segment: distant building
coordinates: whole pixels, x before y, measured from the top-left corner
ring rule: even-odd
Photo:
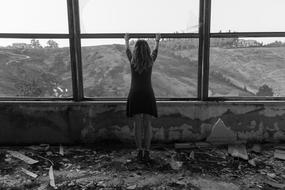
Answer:
[[[26,48],[32,48],[30,44],[22,43],[13,43],[12,46],[12,48],[17,48],[21,49]]]
[[[263,45],[255,40],[250,40],[238,39],[236,43],[235,42],[234,47],[258,47]]]

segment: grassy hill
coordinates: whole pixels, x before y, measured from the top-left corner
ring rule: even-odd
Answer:
[[[261,85],[266,84],[273,88],[275,95],[285,95],[285,67],[284,63],[285,55],[285,47],[260,47],[225,49],[227,48],[212,47],[210,54],[210,80],[209,93],[213,96],[254,96]],[[0,96],[55,97],[68,97],[72,95],[69,48],[16,49],[0,48]],[[82,53],[84,89],[85,96],[90,97],[126,97],[130,86],[130,66],[125,53],[125,47],[122,45],[114,44],[112,45],[106,45],[83,47]],[[155,93],[157,97],[197,97],[197,89],[198,55],[197,48],[190,46],[186,46],[182,44],[178,47],[172,48],[168,45],[162,44],[157,60],[154,66],[152,80]]]

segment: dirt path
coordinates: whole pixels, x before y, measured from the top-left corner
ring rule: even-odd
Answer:
[[[13,62],[18,62],[23,60],[30,59],[30,56],[19,54],[14,53],[6,51],[0,51],[0,53],[5,54],[7,54],[14,58],[15,59],[12,59],[5,63],[7,65],[8,65]]]

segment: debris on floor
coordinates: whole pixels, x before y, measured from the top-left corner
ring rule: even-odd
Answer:
[[[154,145],[151,154],[151,160],[146,163],[136,161],[136,152],[135,148],[128,148],[123,146],[119,148],[91,147],[60,146],[36,145],[25,147],[0,147],[0,189],[24,189],[43,190],[60,189],[64,190],[119,189],[127,189],[131,190],[146,189],[179,189],[202,190],[210,189],[213,190],[247,190],[251,189],[258,190],[272,190],[285,188],[285,162],[280,155],[283,150],[282,146],[277,146],[273,144],[265,144],[247,145],[243,144],[235,145],[224,145],[214,146],[208,143],[201,142],[197,143],[191,143],[191,146],[180,146],[176,144],[172,147],[166,147],[162,148]],[[34,160],[32,163],[30,159]]]
[[[280,146],[275,148],[274,157],[280,159],[285,160],[285,146]]]
[[[243,158],[241,159],[248,160],[248,155],[246,147],[244,144],[230,144],[232,145],[228,145],[228,152],[231,156],[236,157]]]
[[[215,124],[213,125],[212,130],[210,134],[207,138],[206,141],[209,142],[216,144],[218,144],[226,142],[236,142],[237,140],[237,134],[232,130],[226,126],[222,120],[222,119],[219,118]]]

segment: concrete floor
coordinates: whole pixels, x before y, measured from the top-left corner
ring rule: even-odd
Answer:
[[[251,165],[248,161],[230,156],[227,152],[227,146],[211,147],[195,147],[183,150],[176,150],[168,145],[154,145],[151,154],[153,160],[149,163],[140,163],[135,160],[136,152],[132,147],[120,146],[111,146],[107,144],[93,147],[80,146],[63,147],[64,156],[59,154],[59,146],[50,146],[46,145],[38,146],[12,147],[0,147],[0,189],[22,189],[36,189],[40,190],[47,189],[54,189],[50,184],[49,170],[51,165],[53,165],[53,172],[57,189],[145,189],[162,189],[215,190],[237,190],[262,189],[266,190],[277,189],[282,189],[285,182],[285,161],[279,160],[273,157],[274,145],[262,145],[262,151],[258,153],[251,151],[251,145],[247,145],[249,159],[254,159],[255,166]],[[40,162],[31,165],[12,156],[6,151],[15,150]],[[23,172],[22,168],[26,169],[38,175],[35,179]]]

